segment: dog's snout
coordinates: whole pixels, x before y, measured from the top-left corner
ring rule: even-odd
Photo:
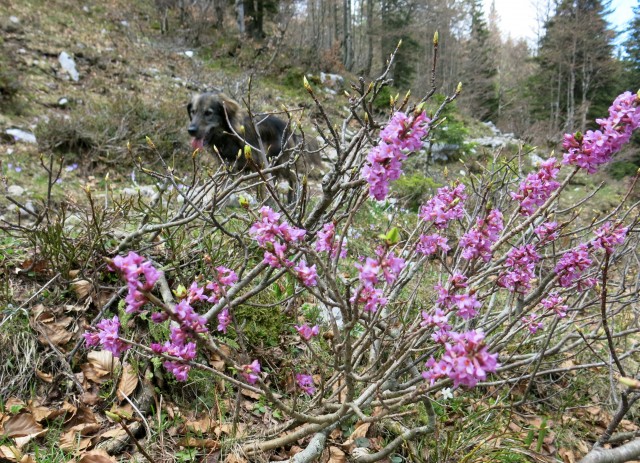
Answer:
[[[198,130],[197,126],[193,125],[190,125],[188,128],[188,133],[192,136],[196,136],[198,131]]]

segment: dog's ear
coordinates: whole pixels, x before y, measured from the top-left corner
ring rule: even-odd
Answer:
[[[191,100],[187,105],[187,109],[190,122],[192,119],[192,111],[193,105]]]
[[[221,101],[223,104],[229,120],[232,121],[236,120],[238,115],[240,112],[240,107],[238,103],[226,95],[222,93],[219,96]]]

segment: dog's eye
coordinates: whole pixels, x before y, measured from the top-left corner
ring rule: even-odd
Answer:
[[[212,109],[207,109],[204,114],[205,114],[205,116],[209,117],[213,115],[213,113],[214,113]]]

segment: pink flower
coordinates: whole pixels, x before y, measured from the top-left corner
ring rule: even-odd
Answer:
[[[379,258],[379,265],[382,270],[384,277],[388,284],[393,283],[397,278],[406,265],[405,260],[394,255],[396,254],[392,251],[386,254],[383,248],[379,248],[375,251]]]
[[[231,322],[232,321],[229,312],[228,308],[226,308],[219,312],[217,316],[218,322],[217,330],[222,332],[226,334],[227,333],[227,329]]]
[[[179,357],[180,361],[168,360],[163,362],[163,366],[176,377],[177,381],[186,381],[190,367],[187,363],[195,358],[196,354],[196,345],[192,342],[185,342],[186,334],[179,329],[172,328],[170,339],[163,345],[156,343],[151,345],[152,350],[159,354],[164,353],[173,357]]]
[[[638,96],[626,91],[617,97],[609,109],[609,117],[605,119],[597,119],[596,121],[600,126],[600,130],[593,131],[589,130],[584,135],[579,132],[574,134],[565,134],[563,145],[566,151],[564,155],[563,163],[577,166],[584,169],[589,173],[595,173],[599,166],[610,161],[612,157],[623,145],[629,141],[633,131],[639,127],[640,113],[638,109]]]
[[[564,303],[564,299],[554,292],[549,294],[547,298],[541,300],[541,305],[549,311],[553,310],[558,318],[563,318],[567,316],[566,311],[568,310],[568,306],[563,304]]]
[[[492,255],[491,246],[496,242],[503,228],[503,217],[501,212],[496,209],[492,209],[484,219],[478,217],[475,227],[465,234],[460,239],[459,244],[463,249],[461,254],[463,258],[470,260],[480,258],[485,262],[491,261]]]
[[[498,279],[498,284],[514,292],[526,293],[530,288],[530,282],[534,276],[535,265],[540,259],[533,245],[529,244],[521,247],[511,249],[508,253],[505,261],[505,265],[508,271],[500,275]]]
[[[377,260],[372,258],[366,258],[366,262],[362,265],[357,263],[354,265],[359,272],[359,278],[362,283],[366,287],[372,287],[379,282],[378,275],[380,271],[380,266]]]
[[[568,251],[564,253],[558,262],[555,268],[555,273],[560,276],[560,286],[567,288],[571,286],[593,262],[588,255],[588,249],[586,244],[581,244],[576,248]]]
[[[217,279],[220,284],[230,287],[238,281],[238,277],[236,273],[232,270],[223,266],[216,267],[217,275]]]
[[[257,241],[259,246],[266,249],[263,262],[275,268],[279,268],[283,265],[289,266],[290,262],[286,259],[287,245],[289,243],[301,242],[306,234],[306,230],[293,227],[285,222],[279,223],[280,215],[271,210],[267,205],[260,209],[261,215],[261,219],[253,224],[249,230],[249,234]]]
[[[223,266],[218,266],[216,269],[216,274],[213,281],[208,282],[205,288],[210,294],[206,299],[207,302],[215,304],[219,301],[230,287],[238,281],[237,274],[232,270]]]
[[[308,341],[313,337],[318,335],[319,333],[319,329],[318,325],[316,325],[312,328],[305,324],[304,325],[298,326],[299,325],[294,325],[294,327],[302,338]]]
[[[296,374],[296,381],[298,385],[303,391],[309,395],[314,395],[316,388],[315,390],[313,379],[311,375]]]
[[[438,234],[433,234],[431,235],[421,235],[419,238],[419,242],[416,250],[420,253],[425,255],[429,255],[433,254],[437,252],[439,247],[440,251],[446,252],[450,250],[450,248],[447,243],[447,238],[442,236]]]
[[[534,232],[540,240],[540,245],[545,244],[549,242],[554,241],[559,237],[559,226],[557,222],[544,222],[534,229]]]
[[[459,184],[452,188],[446,186],[438,189],[437,195],[429,200],[421,207],[419,215],[426,222],[432,221],[438,229],[444,229],[450,221],[462,218],[464,215],[464,202],[468,196],[464,193],[465,185]]]
[[[595,231],[596,238],[594,238],[591,242],[594,249],[604,249],[607,254],[612,254],[614,247],[623,243],[627,233],[628,229],[627,227],[622,227],[620,223],[614,226],[611,222],[607,222],[602,227]]]
[[[341,258],[345,258],[347,254],[347,248],[346,246],[347,240],[340,237],[335,234],[335,225],[332,223],[328,223],[323,226],[323,229],[318,232],[315,248],[318,252],[329,252],[333,259],[338,253]]]
[[[355,294],[351,297],[350,301],[352,304],[357,303],[365,304],[363,310],[366,312],[375,312],[387,303],[387,299],[382,296],[383,293],[381,289],[364,286]]]
[[[402,163],[407,157],[404,151],[418,151],[422,146],[422,139],[427,136],[430,121],[427,117],[425,112],[412,116],[407,115],[401,112],[396,112],[387,126],[381,131],[379,144],[371,149],[367,157],[367,164],[363,167],[362,174],[369,185],[369,195],[378,200],[382,200],[387,196],[390,182],[398,179],[402,171]]]
[[[474,294],[464,294],[453,296],[454,302],[458,309],[456,315],[466,320],[470,319],[476,316],[478,312],[477,311],[482,305],[477,299]]]
[[[87,346],[101,345],[103,349],[112,353],[116,357],[121,356],[119,355],[132,347],[119,339],[120,322],[119,321],[119,317],[115,316],[111,319],[105,319],[98,323],[96,326],[97,331],[88,331],[83,334]]]
[[[310,267],[307,264],[305,260],[301,260],[299,264],[294,269],[297,273],[298,278],[301,280],[304,285],[308,287],[312,287],[317,285],[317,275],[316,268],[315,264]]]
[[[534,314],[529,315],[521,318],[522,323],[526,326],[530,333],[535,334],[539,330],[543,330],[543,323],[539,321],[538,315]]]
[[[551,158],[541,163],[537,172],[530,173],[520,185],[517,193],[511,192],[511,197],[520,203],[520,213],[526,216],[532,215],[538,207],[544,204],[551,195],[561,185],[555,179],[560,169],[556,165],[556,158]]]
[[[259,376],[261,369],[260,363],[256,359],[250,364],[246,365],[242,365],[240,373],[246,381],[250,384],[255,384],[259,378]]]
[[[126,257],[117,256],[112,259],[108,267],[113,271],[119,271],[127,283],[128,289],[128,294],[125,299],[126,305],[125,312],[130,313],[137,313],[147,300],[142,291],[150,291],[160,277],[161,273],[153,267],[153,265],[135,252],[131,251]],[[143,275],[145,280],[140,280]]]
[[[427,371],[423,372],[422,376],[433,384],[436,380],[445,376],[452,379],[455,387],[462,385],[473,388],[478,382],[486,379],[488,373],[495,372],[498,366],[497,354],[490,354],[484,344],[484,335],[482,331],[473,330],[465,333],[448,332],[449,342],[444,343],[445,351],[440,360],[436,361],[433,357],[426,363]]]

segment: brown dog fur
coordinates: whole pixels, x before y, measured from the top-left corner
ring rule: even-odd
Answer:
[[[207,92],[193,96],[187,107],[190,120],[188,131],[193,138],[192,145],[194,149],[208,146],[215,149],[225,163],[238,172],[251,167],[243,154],[245,144],[252,147],[252,159],[256,166],[264,166],[267,158],[270,164],[280,165],[288,162],[299,139],[292,135],[286,122],[272,115],[251,117],[237,102],[222,92]],[[290,169],[284,169],[278,172],[277,176],[287,180],[290,187],[290,202],[298,173],[316,175],[322,166],[319,152],[311,153],[305,152],[296,159],[294,172]],[[308,148],[314,147],[312,142]]]

